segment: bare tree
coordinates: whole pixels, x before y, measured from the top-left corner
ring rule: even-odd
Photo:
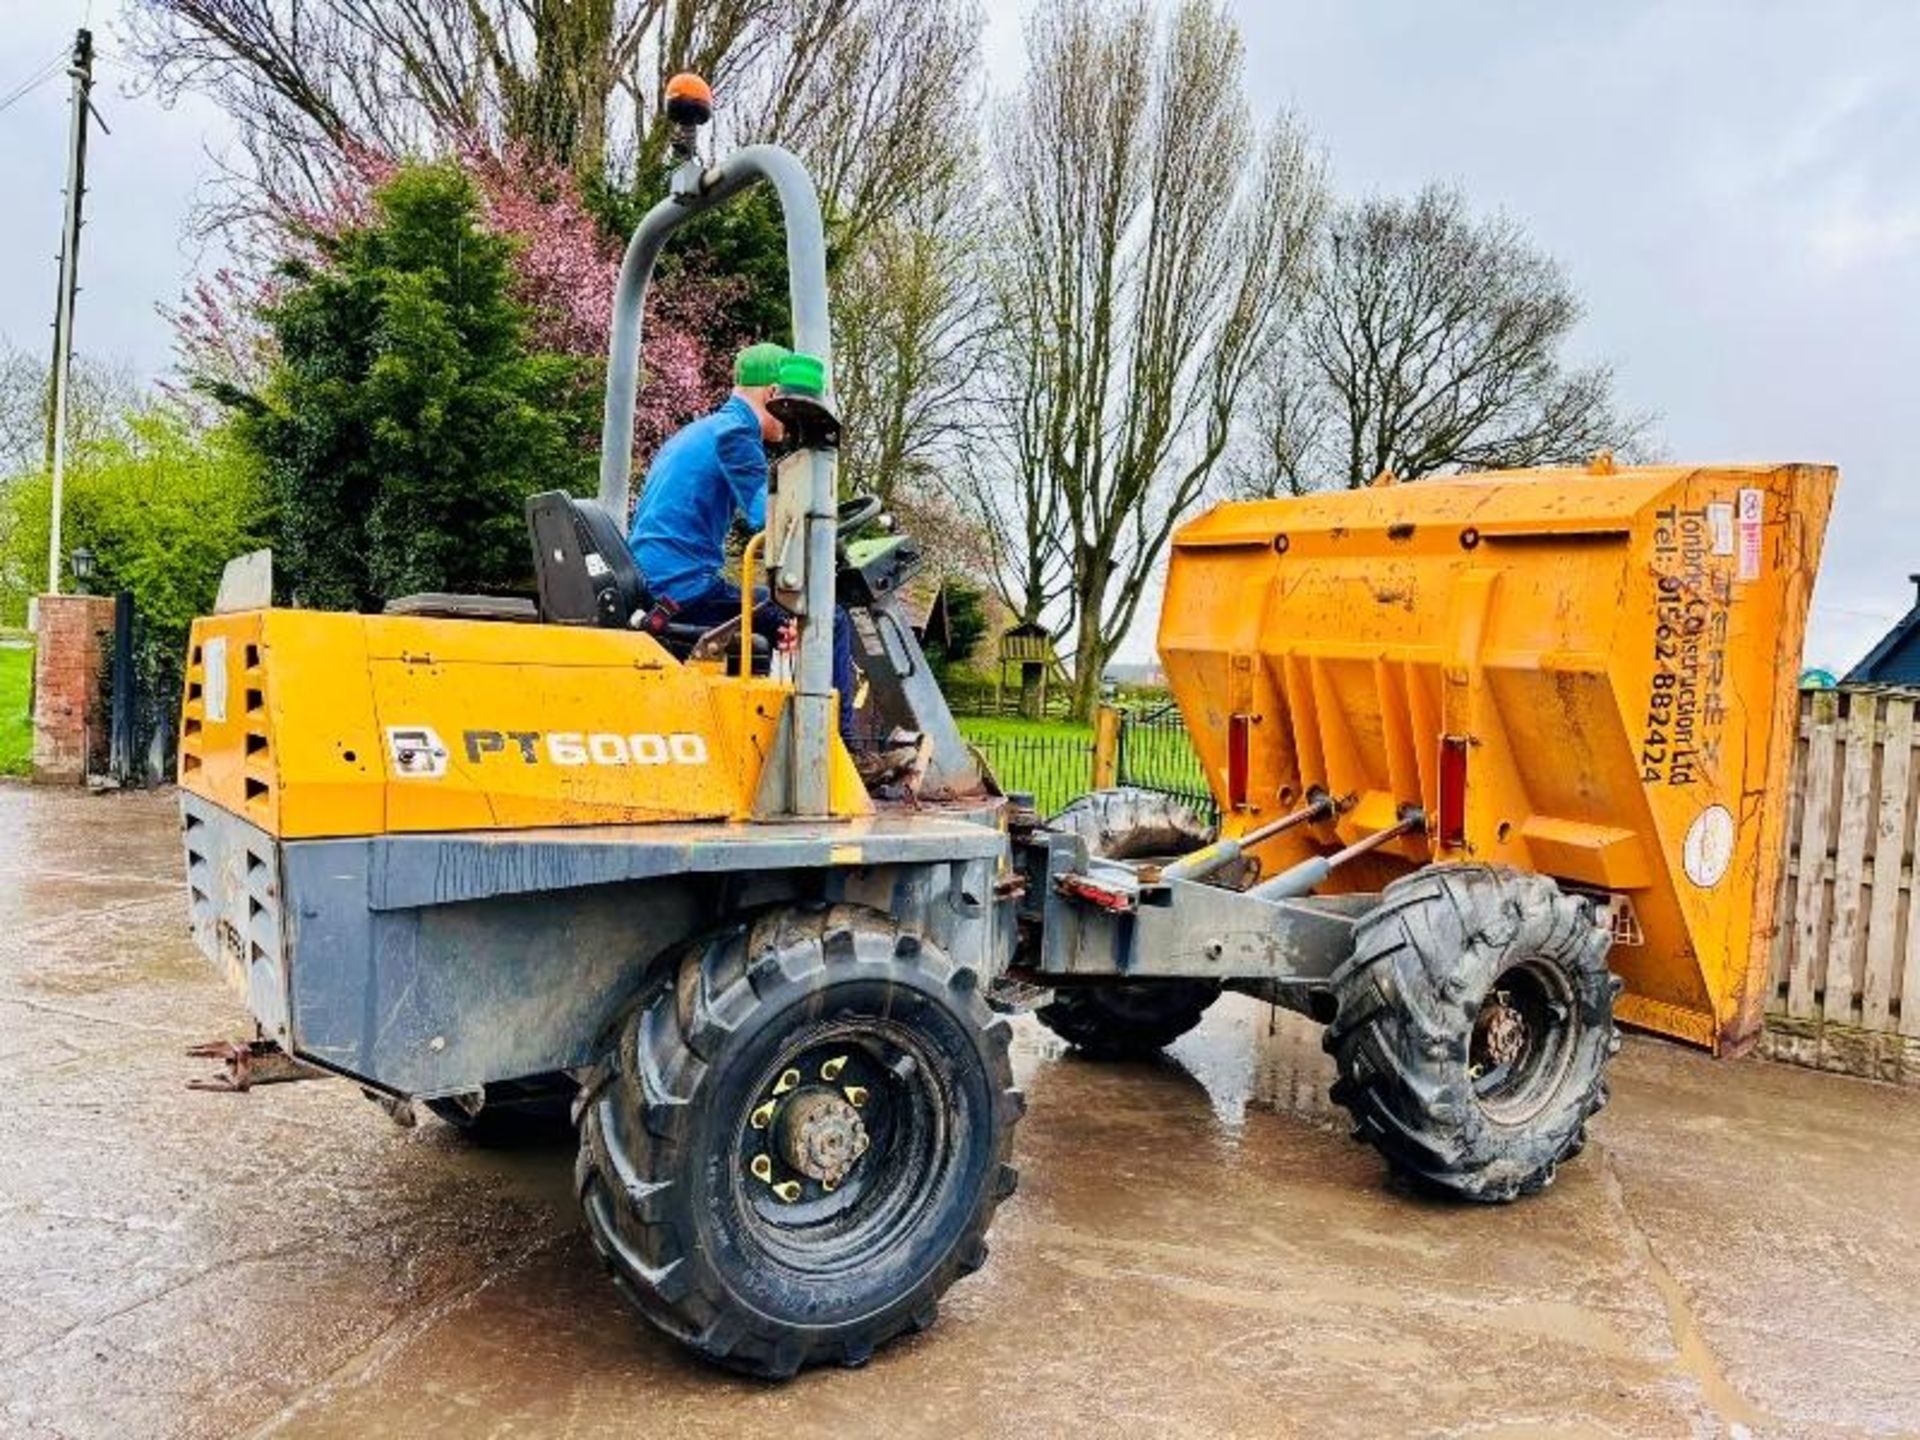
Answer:
[[[396,154],[430,148],[435,141],[472,135],[524,145],[538,158],[570,166],[584,176],[600,179],[611,146],[657,155],[664,143],[664,122],[656,104],[662,78],[676,68],[697,68],[725,86],[773,41],[786,8],[774,0],[712,0],[699,4],[660,0],[134,0],[129,13],[130,37],[164,91],[190,88],[207,92],[237,119],[254,175],[271,199],[299,201],[323,189],[345,150],[360,145]]]
[[[1004,598],[1021,619],[1045,617],[1073,639],[1076,713],[1090,714],[1106,662],[1130,626],[1175,524],[1206,492],[1234,432],[1237,403],[1298,296],[1323,194],[1319,167],[1300,126],[1284,115],[1260,132],[1249,115],[1239,34],[1222,7],[1208,0],[1184,0],[1161,22],[1148,1],[1051,0],[1028,27],[1028,73],[1048,79],[1003,108],[996,131],[1000,202],[1008,217],[996,291],[1010,432],[1003,442],[1011,473],[984,474],[975,493],[1002,540]]]
[[[836,278],[835,335],[835,384],[846,422],[840,454],[842,481],[850,491],[875,493],[891,503],[898,492],[924,493],[939,486],[939,471],[955,464],[983,419],[977,388],[994,316],[978,277],[979,247],[972,207],[957,207],[916,222],[912,217],[872,228],[844,262]]]
[[[1248,388],[1239,429],[1224,461],[1229,493],[1240,498],[1265,498],[1278,494],[1302,494],[1317,487],[1307,479],[1321,462],[1334,427],[1334,416],[1322,390],[1315,385],[1296,345],[1284,340],[1275,346]]]
[[[744,138],[776,140],[802,155],[831,206],[836,247],[854,250],[877,225],[909,223],[924,228],[956,217],[960,202],[977,183],[980,12],[973,0],[819,0],[792,8],[794,23],[767,46],[753,72],[742,77],[738,104]]]
[[[50,432],[49,357],[21,349],[0,337],[0,481],[41,471],[46,464]],[[140,404],[140,388],[128,364],[75,356],[71,374],[69,402],[69,444],[75,456],[83,456],[101,442],[124,434],[126,418]]]
[[[1508,217],[1473,218],[1460,192],[1431,186],[1409,201],[1377,198],[1342,208],[1327,225],[1311,292],[1285,354],[1257,391],[1236,470],[1236,490],[1248,494],[1294,493],[1330,485],[1363,486],[1386,470],[1405,480],[1451,470],[1506,468],[1583,460],[1599,449],[1631,450],[1644,441],[1651,419],[1618,411],[1609,367],[1568,367],[1560,350],[1580,318],[1581,307],[1563,272]]]
[[[951,144],[953,112],[977,73],[978,14],[969,0],[821,0],[807,6],[769,0],[131,0],[129,34],[163,91],[205,91],[237,120],[246,162],[234,176],[243,202],[215,218],[303,203],[327,192],[344,155],[357,146],[394,154],[429,151],[468,137],[525,147],[535,158],[569,166],[586,181],[649,179],[663,160],[668,135],[659,97],[666,75],[685,68],[705,74],[721,96],[726,133],[747,137],[778,135],[820,169],[838,221],[856,231],[932,186],[947,185],[967,146]]]

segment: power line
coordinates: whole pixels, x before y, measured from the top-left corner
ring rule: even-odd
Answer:
[[[68,58],[68,51],[63,48],[25,80],[0,99],[0,113],[5,111],[43,83],[57,74],[61,66]]]
[[[47,71],[69,58],[70,46],[63,45],[50,54],[22,83],[22,88],[27,84],[31,84]]]

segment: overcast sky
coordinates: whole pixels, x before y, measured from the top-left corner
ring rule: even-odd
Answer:
[[[1910,603],[1909,570],[1920,570],[1920,493],[1899,460],[1920,365],[1920,90],[1902,72],[1920,50],[1920,5],[1626,0],[1583,6],[1426,0],[1240,0],[1257,105],[1294,108],[1323,142],[1343,193],[1407,192],[1432,179],[1460,184],[1478,206],[1508,210],[1565,266],[1589,307],[1577,354],[1614,363],[1624,404],[1659,412],[1659,443],[1674,461],[1814,459],[1843,467],[1806,659],[1844,668]],[[176,296],[202,252],[182,224],[227,135],[218,112],[189,98],[172,110],[118,93],[125,81],[109,0],[96,0],[94,21],[105,55],[97,101],[114,131],[92,147],[77,344],[87,353],[124,357],[149,374],[168,364],[168,333],[153,307]],[[54,287],[65,130],[65,78],[56,78],[0,113],[0,334],[17,345],[44,346]],[[0,0],[0,99],[70,41],[88,0]],[[1020,4],[989,0],[988,60],[996,81],[1009,85],[1020,70]]]

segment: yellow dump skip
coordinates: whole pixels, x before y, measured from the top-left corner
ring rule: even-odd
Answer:
[[[1354,802],[1335,822],[1283,835],[1255,851],[1265,875],[1392,823],[1402,806],[1420,806],[1430,826],[1336,873],[1340,887],[1373,890],[1413,865],[1474,859],[1533,869],[1614,904],[1621,1019],[1728,1053],[1751,1043],[1760,1028],[1786,811],[1794,694],[1808,601],[1837,472],[1826,466],[1522,470],[1219,506],[1176,536],[1158,643],[1165,667],[1231,834],[1293,809],[1314,788]],[[1465,769],[1464,804],[1451,792],[1442,826],[1442,754]],[[1230,732],[1247,737],[1244,783],[1230,784]]]

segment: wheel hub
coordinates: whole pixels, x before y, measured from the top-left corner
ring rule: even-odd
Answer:
[[[1482,1110],[1502,1124],[1523,1125],[1550,1102],[1573,1061],[1580,1028],[1565,977],[1551,966],[1529,958],[1503,972],[1485,996],[1474,1021],[1469,1044],[1468,1077]]]
[[[836,1192],[873,1142],[860,1110],[872,1100],[872,1092],[846,1072],[850,1057],[843,1052],[822,1061],[799,1056],[805,1064],[786,1067],[747,1118],[749,1174],[784,1205]]]
[[[1530,1029],[1524,1014],[1509,1003],[1505,992],[1496,995],[1481,1016],[1483,1046],[1486,1058],[1494,1067],[1514,1067],[1525,1055],[1531,1043]]]
[[[824,1089],[808,1089],[794,1096],[782,1109],[779,1138],[782,1156],[791,1168],[829,1188],[837,1187],[870,1143],[859,1112],[841,1093]]]

